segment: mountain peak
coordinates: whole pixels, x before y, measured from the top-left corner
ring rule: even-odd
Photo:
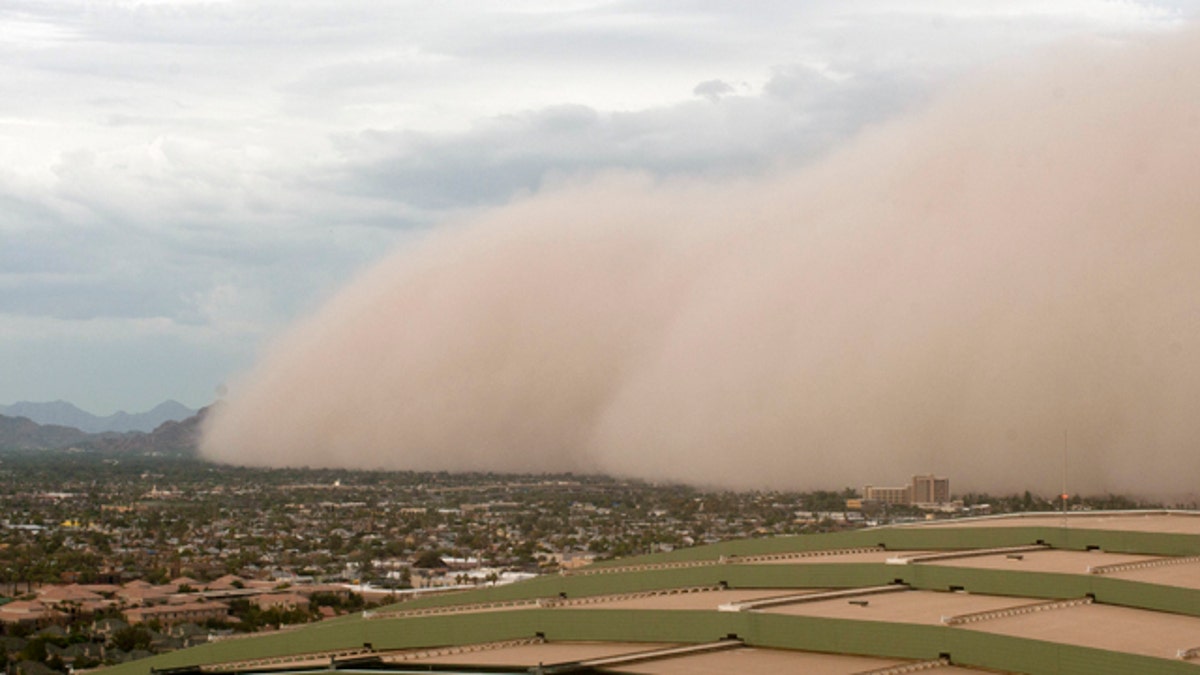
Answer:
[[[121,411],[108,416],[98,416],[83,410],[68,401],[58,400],[50,402],[40,402],[20,401],[11,405],[0,405],[0,415],[24,417],[39,424],[72,427],[89,433],[138,431],[150,432],[165,422],[184,420],[197,412],[174,400],[165,401],[146,412],[132,414]]]

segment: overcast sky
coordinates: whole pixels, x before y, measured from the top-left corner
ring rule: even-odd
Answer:
[[[609,169],[637,169],[657,174],[741,175],[814,160],[867,125],[896,117],[978,67],[1072,40],[1112,40],[1177,27],[1197,13],[1194,3],[1085,0],[850,2],[844,0],[760,3],[548,1],[351,3],[315,0],[241,2],[0,0],[0,403],[67,399],[95,413],[144,410],[169,397],[195,407],[210,403],[222,382],[250,366],[272,336],[335,292],[365,266],[431,229],[559,181]]]

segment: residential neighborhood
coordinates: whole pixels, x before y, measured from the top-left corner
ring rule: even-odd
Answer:
[[[36,673],[39,667],[84,669],[262,630],[277,630],[420,596],[517,581],[541,574],[567,574],[598,559],[645,554],[738,538],[849,529],[891,521],[976,514],[985,501],[995,510],[1052,510],[1056,504],[1031,496],[1000,498],[966,494],[958,511],[927,511],[901,504],[876,504],[851,489],[799,493],[711,491],[600,476],[464,474],[230,467],[179,457],[63,450],[0,452],[0,652],[11,672]],[[1102,506],[1128,506],[1135,503],[1113,497]],[[1077,497],[1071,507],[1087,508]]]

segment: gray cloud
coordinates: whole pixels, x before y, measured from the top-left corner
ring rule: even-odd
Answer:
[[[366,190],[367,195],[390,196],[423,209],[440,209],[458,205],[496,205],[539,188],[547,180],[607,170],[637,168],[663,175],[731,174],[761,171],[780,162],[804,164],[869,124],[896,114],[926,96],[924,83],[908,81],[902,74],[864,74],[838,82],[801,67],[779,69],[766,84],[763,95],[725,96],[717,107],[690,101],[669,107],[628,113],[605,113],[586,106],[560,106],[483,120],[467,133],[438,135],[409,132],[369,131],[345,141],[348,174],[341,178],[347,190]]]
[[[721,97],[735,92],[734,87],[725,81],[717,79],[707,80],[696,85],[693,89],[693,94],[697,96],[705,98],[712,102],[718,101]]]

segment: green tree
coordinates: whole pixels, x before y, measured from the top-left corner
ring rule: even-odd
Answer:
[[[151,636],[149,632],[145,627],[138,625],[124,627],[114,633],[111,639],[112,645],[126,652],[136,649],[149,649],[151,642]]]
[[[28,641],[18,656],[18,660],[27,660],[41,663],[45,661],[48,655],[46,647],[46,641],[41,638],[35,638]]]
[[[414,567],[426,569],[446,567],[446,563],[442,559],[438,551],[430,550],[422,553],[414,563]]]

